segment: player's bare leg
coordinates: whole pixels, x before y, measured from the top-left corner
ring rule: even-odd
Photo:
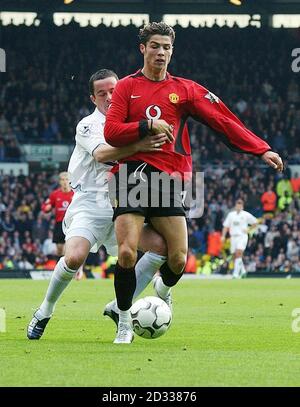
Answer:
[[[151,222],[156,231],[165,239],[167,245],[168,255],[168,261],[161,267],[160,272],[161,276],[156,279],[154,283],[154,287],[159,297],[165,300],[171,308],[170,290],[172,286],[174,286],[179,280],[183,274],[187,256],[188,245],[186,221],[185,217],[181,216],[171,216],[167,217],[159,217],[151,218]]]
[[[46,326],[50,319],[54,311],[56,303],[75,275],[81,265],[83,264],[87,257],[91,247],[90,241],[82,237],[72,237],[65,243],[65,255],[60,258],[54,269],[44,300],[36,312],[35,312],[27,330],[27,337],[30,339],[38,339],[42,336]]]
[[[120,311],[119,316],[118,331],[114,343],[121,344],[128,344],[132,342],[133,338],[133,333],[129,309],[132,305],[132,301],[136,286],[135,264],[137,259],[137,254],[138,244],[144,223],[144,217],[133,213],[119,215],[115,221],[115,231],[118,244],[118,261],[116,265],[114,283],[118,307]]]
[[[58,257],[60,257],[64,255],[65,245],[64,243],[57,243],[56,246],[56,253]]]
[[[138,249],[143,252],[145,253],[149,251],[157,254],[163,256],[167,256],[167,247],[165,239],[159,234],[149,225],[148,224],[143,227],[138,245]]]

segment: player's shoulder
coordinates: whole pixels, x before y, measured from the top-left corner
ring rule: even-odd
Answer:
[[[233,209],[229,211],[227,215],[229,217],[230,216],[234,216],[234,215],[236,211]]]
[[[203,86],[197,82],[191,79],[183,78],[185,77],[176,76],[169,74],[169,79],[173,81],[179,85],[181,84],[183,86],[187,88],[196,87],[200,89],[203,89],[203,91],[207,91],[207,89]]]
[[[82,125],[80,124],[88,123],[94,120],[95,118],[95,109],[92,113],[84,117],[78,122],[77,126]]]
[[[55,189],[50,193],[50,196],[54,197],[58,195],[60,193],[61,189],[59,188]]]
[[[224,221],[229,222],[231,220],[232,216],[232,211],[230,211],[225,214],[224,215]]]
[[[241,212],[243,213],[241,214],[247,215],[251,215],[252,217],[251,213],[243,209]]]
[[[138,71],[134,73],[126,76],[119,80],[116,85],[115,90],[121,88],[127,88],[132,87],[136,79],[141,78],[144,76],[139,72],[141,71]]]
[[[61,190],[61,192],[64,196],[71,197],[74,193],[75,192],[71,189],[70,191],[65,191],[65,192]]]
[[[256,217],[249,212],[244,210],[243,210],[243,214],[247,215],[245,216]]]
[[[227,215],[228,220],[233,221],[237,215],[237,213],[235,209],[233,209],[229,211]]]
[[[97,127],[97,128],[100,126],[101,122],[101,117],[99,121],[99,117],[100,113],[99,111],[98,113],[96,108],[91,114],[86,116],[79,121],[76,127],[76,133],[77,135],[86,136],[90,135],[92,128]],[[103,122],[105,121],[103,117]]]

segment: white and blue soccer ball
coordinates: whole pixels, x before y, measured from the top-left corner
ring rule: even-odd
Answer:
[[[154,339],[159,337],[163,335],[169,328],[171,324],[172,320],[172,313],[168,305],[161,299],[157,297],[151,296],[147,296],[136,301],[132,306],[130,310],[134,332],[138,335],[144,338],[149,339]]]

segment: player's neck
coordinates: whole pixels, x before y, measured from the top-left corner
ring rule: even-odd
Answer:
[[[69,187],[65,188],[61,188],[61,191],[65,193],[72,191],[71,190],[71,188],[67,188]]]
[[[149,79],[153,81],[161,81],[165,79],[166,79],[166,69],[161,70],[159,71],[151,69],[150,67],[144,66],[141,71],[144,76]]]

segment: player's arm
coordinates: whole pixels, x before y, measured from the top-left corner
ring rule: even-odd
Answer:
[[[263,220],[263,218],[257,218],[251,214],[249,213],[247,214],[248,220],[248,226],[249,224],[247,231],[249,233],[253,232]]]
[[[103,163],[110,161],[114,161],[122,159],[132,155],[138,152],[155,152],[163,150],[160,148],[167,140],[167,136],[164,134],[159,134],[154,136],[147,136],[141,140],[140,140],[125,147],[114,147],[104,144],[100,144],[93,152],[93,156],[96,161]]]
[[[259,223],[258,222],[253,224],[249,226],[248,225],[248,229],[247,232],[250,233],[256,229]]]
[[[230,149],[236,152],[242,152],[247,153],[261,157],[266,163],[279,171],[283,171],[283,163],[279,155],[272,151],[271,147],[263,140],[250,131],[228,108],[219,98],[198,84],[194,82],[191,87],[189,96],[191,113],[194,118],[202,122],[214,130],[221,134],[222,140]]]
[[[226,238],[227,234],[230,230],[231,220],[231,213],[229,213],[226,217],[226,218],[223,223],[223,227],[222,232],[221,241],[224,242]]]
[[[222,230],[222,232],[221,241],[224,242],[226,238],[227,234],[229,231],[229,227],[225,227],[225,225]]]
[[[51,211],[54,205],[54,200],[53,193],[51,193],[48,199],[43,203],[42,204],[41,208],[44,213],[47,213]]]
[[[163,120],[151,120],[143,119],[139,121],[131,122],[127,122],[129,105],[131,96],[131,92],[130,79],[126,79],[119,81],[116,86],[113,93],[111,106],[108,110],[106,117],[106,121],[104,129],[104,136],[107,143],[115,147],[127,146],[142,139],[148,135],[163,133],[166,134],[171,143],[174,139],[172,133],[172,127]]]

